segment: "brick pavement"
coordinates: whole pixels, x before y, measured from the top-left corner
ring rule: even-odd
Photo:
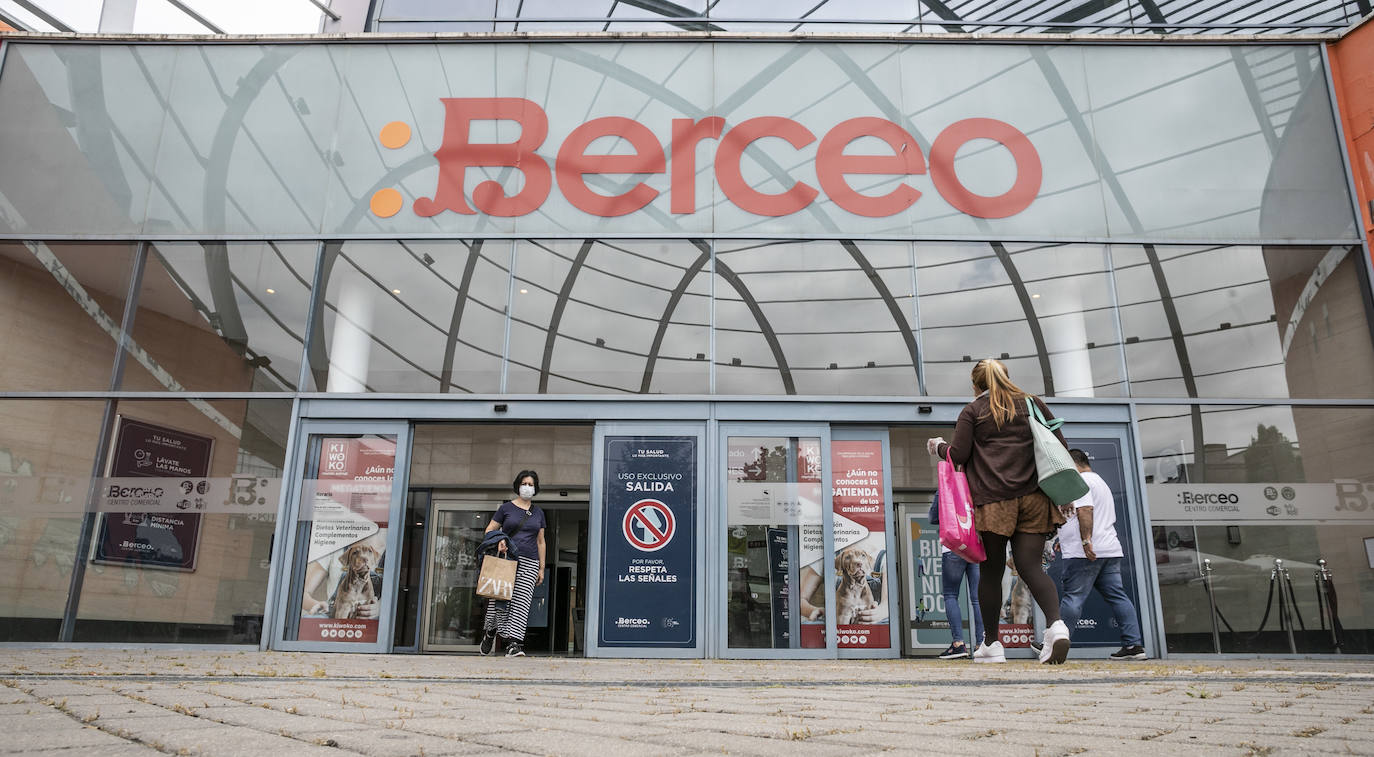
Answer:
[[[268,754],[280,750],[296,755],[388,755],[549,754],[606,757],[623,754],[861,755],[884,752],[1006,755],[1105,754],[1374,754],[1374,662],[1367,660],[1204,660],[1131,663],[1075,662],[1051,669],[1020,661],[994,667],[932,661],[675,661],[294,654],[231,650],[30,649],[0,647],[0,753],[41,755]]]

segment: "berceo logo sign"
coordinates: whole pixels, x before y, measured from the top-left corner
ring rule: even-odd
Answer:
[[[584,177],[596,174],[667,175],[672,214],[696,213],[696,150],[703,140],[719,140],[714,159],[714,178],[727,199],[742,210],[761,216],[785,216],[807,208],[822,191],[839,207],[856,215],[877,218],[898,214],[917,202],[922,193],[904,182],[882,196],[864,195],[851,187],[845,176],[870,174],[907,176],[928,173],[938,194],[955,209],[978,218],[1005,218],[1025,210],[1038,194],[1042,179],[1042,163],[1029,137],[1007,123],[989,118],[968,118],[949,125],[934,138],[928,163],[915,139],[895,122],[875,117],[856,117],[837,124],[819,140],[814,166],[820,189],[798,180],[782,193],[764,193],[748,185],[740,164],[747,148],[759,139],[778,138],[799,150],[817,141],[814,133],[794,119],[772,116],[750,118],[726,130],[724,117],[671,119],[670,168],[666,165],[664,147],[651,129],[632,118],[613,116],[593,119],[575,128],[559,147],[553,166],[536,152],[546,140],[549,129],[548,115],[539,105],[525,98],[440,98],[446,111],[442,143],[435,153],[440,173],[433,196],[417,198],[412,208],[419,217],[431,217],[446,211],[502,217],[524,216],[538,209],[549,196],[555,179],[563,196],[575,207],[594,216],[617,217],[642,209],[662,193],[642,180],[621,194],[609,196],[592,191]],[[953,167],[959,148],[975,139],[993,140],[1009,151],[1017,167],[1014,183],[1004,194],[981,196],[964,187]],[[479,182],[468,196],[464,177],[469,167],[509,167],[523,174],[523,188],[510,197],[496,180]],[[480,143],[470,140],[472,123],[491,120],[518,122],[522,133],[514,143]],[[405,204],[397,189],[379,189],[370,200],[373,213],[381,217],[394,216]],[[410,126],[394,121],[381,129],[380,143],[394,150],[410,142]],[[877,137],[892,151],[885,155],[848,155],[844,150],[860,137]],[[634,154],[587,154],[596,139],[610,136],[627,140]]]

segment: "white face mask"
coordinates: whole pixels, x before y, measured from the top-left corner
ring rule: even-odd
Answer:
[[[527,500],[532,499],[535,494],[535,487],[531,485],[520,485],[518,492],[520,497]]]

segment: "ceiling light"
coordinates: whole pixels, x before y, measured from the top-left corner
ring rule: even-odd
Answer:
[[[526,294],[528,293],[528,289],[521,288],[519,291],[520,294]]]
[[[1031,295],[1032,299],[1038,299],[1042,296],[1041,295],[1037,293]]]
[[[398,289],[393,289],[391,290],[393,294],[398,295],[402,292]]]
[[[265,290],[267,294],[275,294],[275,289],[271,288],[268,288]]]

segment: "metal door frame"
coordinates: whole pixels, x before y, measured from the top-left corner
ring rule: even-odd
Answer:
[[[295,440],[295,448],[289,451],[290,471],[283,521],[277,529],[280,559],[272,560],[271,580],[273,592],[269,597],[269,610],[273,616],[270,637],[265,631],[264,641],[270,649],[281,651],[316,651],[370,653],[389,653],[392,648],[400,568],[391,568],[384,572],[377,641],[373,643],[302,641],[284,638],[291,625],[289,614],[300,609],[293,598],[295,566],[304,556],[298,543],[300,503],[312,437],[322,435],[394,435],[396,448],[386,543],[387,554],[399,556],[403,541],[410,456],[411,426],[408,420],[304,420],[300,421]]]
[[[837,659],[839,650],[832,598],[835,575],[834,562],[823,557],[834,553],[831,455],[831,427],[828,422],[818,421],[804,424],[784,422],[759,421],[755,422],[722,422],[717,425],[717,443],[712,468],[718,504],[712,510],[715,522],[708,522],[708,539],[714,548],[707,574],[712,590],[715,619],[710,657],[749,659]],[[728,441],[731,436],[744,437],[794,437],[819,439],[821,460],[821,507],[823,539],[822,556],[822,580],[828,591],[825,618],[825,646],[816,648],[733,648],[728,646],[728,574],[724,565],[725,529],[728,525],[727,494]]]
[[[475,508],[478,503],[452,499],[443,499],[431,495],[427,520],[428,524],[425,547],[421,602],[418,624],[418,640],[417,651],[422,654],[440,652],[448,653],[477,651],[479,644],[430,644],[428,631],[431,613],[433,580],[433,559],[438,540],[438,515],[442,512],[491,512],[490,502],[483,502],[480,509]],[[475,507],[463,507],[460,505],[471,505]]]

